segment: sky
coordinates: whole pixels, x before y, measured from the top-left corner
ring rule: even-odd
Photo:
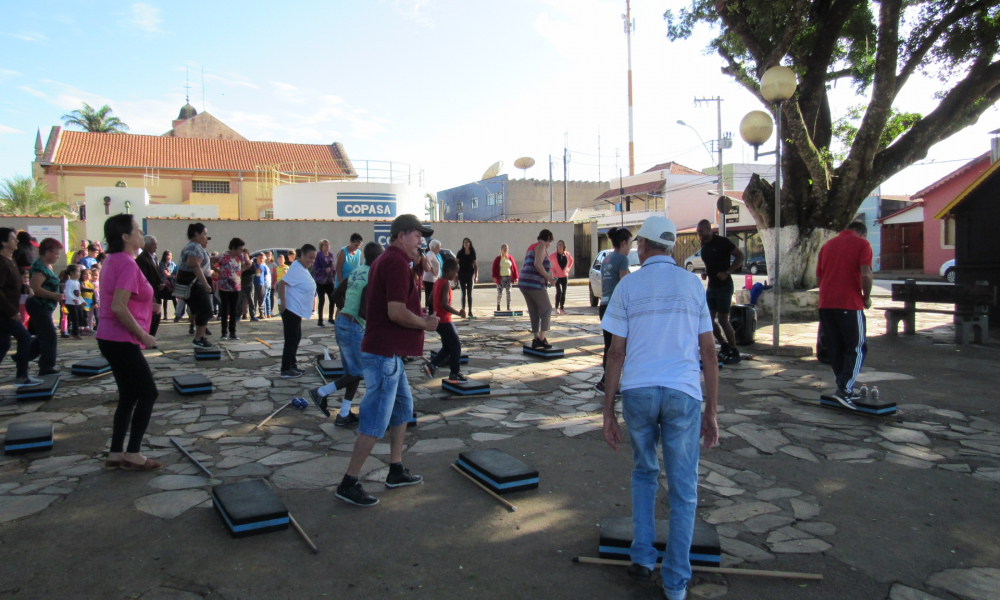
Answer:
[[[97,107],[108,103],[133,133],[159,135],[169,130],[187,94],[199,113],[206,110],[248,139],[317,144],[341,142],[356,165],[365,159],[404,163],[424,172],[426,190],[434,192],[479,179],[492,163],[502,161],[509,177],[547,178],[550,154],[554,178],[561,181],[563,148],[569,147],[569,180],[607,180],[628,169],[627,56],[623,19],[625,0],[506,0],[502,3],[462,0],[287,0],[278,5],[176,0],[171,2],[46,1],[28,3],[0,0],[0,178],[30,174],[36,130],[41,129],[44,142],[52,125],[62,125],[61,116],[86,102]],[[762,108],[757,100],[721,72],[722,58],[704,51],[713,32],[703,27],[688,41],[669,42],[663,12],[687,5],[683,0],[633,1],[632,53],[636,173],[669,159],[699,170],[716,162],[701,143],[718,137],[715,104],[695,106],[694,97],[722,96],[722,131],[734,133],[733,149],[725,151],[725,162],[752,162],[753,150],[739,139],[739,122],[748,111]],[[1000,114],[994,106],[973,126],[932,148],[927,158],[882,184],[883,194],[914,193],[989,149],[989,132],[1000,127]],[[898,109],[929,112],[940,84],[926,77],[912,79],[896,104]],[[843,81],[830,97],[835,114],[864,101]],[[526,173],[513,166],[524,155],[537,161]],[[675,124],[683,119],[697,131]]]

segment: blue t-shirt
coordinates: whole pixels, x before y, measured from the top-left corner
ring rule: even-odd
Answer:
[[[269,269],[265,264],[261,264],[256,267],[260,271],[260,275],[254,274],[254,281],[255,285],[260,285],[266,287],[270,285]]]
[[[92,258],[88,256],[85,256],[79,260],[77,264],[81,265],[88,269],[88,270],[92,268],[97,262],[96,258]]]
[[[601,266],[602,288],[601,305],[607,305],[609,304],[614,291],[621,279],[620,274],[621,270],[629,271],[629,260],[627,256],[616,252],[612,252],[605,256]]]

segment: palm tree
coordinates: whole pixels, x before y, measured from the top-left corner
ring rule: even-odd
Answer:
[[[69,125],[76,125],[89,132],[106,133],[124,133],[130,128],[116,116],[111,115],[112,110],[107,104],[96,110],[84,101],[81,109],[75,110],[61,117]]]
[[[0,184],[0,214],[31,216],[61,216],[72,217],[76,214],[69,205],[57,201],[54,193],[48,191],[44,182],[35,180],[29,176],[16,175],[11,178],[3,180]]]

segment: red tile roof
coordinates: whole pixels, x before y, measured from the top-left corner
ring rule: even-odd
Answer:
[[[57,165],[69,165],[231,171],[254,171],[258,166],[292,162],[310,164],[319,161],[327,174],[353,174],[353,168],[341,144],[324,145],[169,137],[146,135],[94,133],[61,130],[53,132],[57,139],[51,140],[42,161]]]
[[[978,167],[989,167],[990,153],[987,152],[982,155],[974,159],[925,188],[915,193],[910,197],[913,199],[920,199],[929,193],[948,182]]]
[[[689,168],[671,161],[671,162],[660,163],[643,172],[647,173],[666,170],[672,174],[697,175],[706,175],[703,172]]]
[[[624,187],[624,195],[633,195],[653,193],[659,191],[663,188],[665,181],[659,180],[657,181],[631,186]],[[594,200],[603,200],[613,197],[618,198],[621,194],[620,188],[612,188],[599,196]]]

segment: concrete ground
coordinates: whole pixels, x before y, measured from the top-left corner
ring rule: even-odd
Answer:
[[[50,452],[0,458],[0,598],[140,598],[147,600],[214,598],[661,598],[657,585],[633,582],[622,568],[572,564],[574,555],[597,556],[600,518],[630,515],[630,448],[613,453],[600,438],[600,401],[591,386],[600,376],[601,337],[595,309],[587,305],[587,287],[570,287],[569,315],[555,318],[550,340],[567,351],[562,359],[539,363],[520,354],[520,343],[530,338],[525,319],[491,318],[495,296],[489,289],[474,292],[481,318],[459,323],[474,378],[492,383],[491,397],[452,399],[409,366],[420,425],[407,434],[406,466],[425,477],[424,485],[394,490],[382,487],[387,448],[380,445],[367,465],[366,487],[382,500],[376,508],[360,509],[337,501],[332,491],[346,467],[354,432],[336,428],[315,409],[286,409],[261,430],[254,428],[266,415],[320,381],[314,371],[295,381],[277,378],[281,339],[279,320],[239,324],[240,341],[225,343],[234,358],[195,364],[185,324],[165,324],[158,350],[147,351],[161,391],[147,439],[148,454],[167,463],[162,473],[140,473],[101,470],[116,400],[113,378],[83,379],[68,374],[69,364],[97,353],[93,340],[59,342],[64,375],[58,394],[48,402],[15,403],[10,360],[0,366],[0,432],[15,420],[46,420],[56,423],[56,447]],[[702,454],[699,518],[718,527],[726,566],[823,574],[819,582],[742,575],[696,575],[691,598],[874,599],[980,599],[1000,597],[1000,521],[995,515],[1000,476],[1000,414],[995,386],[998,347],[956,347],[947,321],[931,316],[918,322],[921,332],[910,338],[886,338],[879,314],[869,311],[870,353],[863,379],[900,405],[897,417],[874,420],[818,407],[816,395],[833,384],[828,368],[814,360],[759,356],[723,370],[720,397],[722,445]],[[211,485],[264,476],[321,551],[313,556],[292,529],[234,541],[209,503]],[[460,451],[498,447],[540,470],[540,489],[508,496],[518,510],[509,512],[449,467]],[[171,376],[202,371],[217,385],[212,396],[181,397],[170,387]],[[334,342],[331,330],[311,322],[304,323],[303,366]],[[805,344],[815,340],[815,323],[783,324],[783,342]],[[212,470],[214,479],[205,477],[168,443],[171,435],[179,440]],[[665,519],[668,508],[661,492],[657,512]],[[427,335],[427,350],[439,347],[436,334]],[[767,342],[768,323],[761,323],[758,339]],[[514,309],[524,309],[516,289]]]

